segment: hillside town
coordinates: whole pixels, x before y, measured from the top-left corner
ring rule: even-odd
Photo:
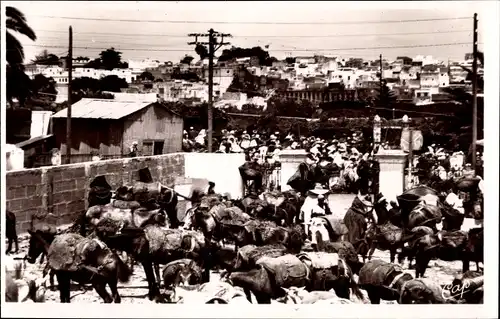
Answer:
[[[316,102],[321,99],[313,92],[342,88],[373,93],[380,85],[380,74],[382,65],[382,79],[399,100],[410,101],[418,105],[429,104],[451,100],[442,88],[465,88],[471,91],[471,81],[467,71],[462,68],[472,68],[472,54],[465,54],[463,61],[438,61],[431,56],[399,57],[394,61],[382,60],[365,61],[359,58],[332,56],[299,56],[261,65],[258,55],[221,61],[214,61],[214,89],[215,103],[217,107],[233,106],[240,109],[245,104],[264,106],[268,98],[274,94],[295,97]],[[173,61],[161,62],[157,60],[127,61],[128,67],[106,70],[93,68],[88,57],[73,58],[73,78],[89,77],[95,79],[113,75],[125,80],[129,86],[121,92],[136,93],[156,93],[159,99],[166,101],[178,101],[196,103],[208,102],[208,57],[200,61],[188,55],[179,62]],[[61,57],[52,64],[45,63],[42,65],[34,63],[26,65],[26,74],[32,78],[40,74],[55,81],[57,93],[56,102],[64,102],[67,95],[68,72],[65,66],[65,58]],[[260,99],[253,99],[247,94],[255,92],[235,92],[229,89],[233,81],[240,78],[242,73],[250,73],[258,84]],[[174,77],[181,74],[194,76],[188,80],[178,79]],[[478,74],[483,74],[483,68],[479,65]]]

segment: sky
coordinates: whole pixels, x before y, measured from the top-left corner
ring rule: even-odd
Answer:
[[[222,33],[229,33],[234,37],[227,39],[231,44],[223,48],[265,46],[272,56],[282,59],[288,56],[309,56],[317,54],[368,59],[377,59],[381,53],[388,61],[400,56],[430,55],[443,61],[463,59],[466,52],[472,52],[473,13],[478,13],[479,23],[479,50],[483,41],[481,34],[485,23],[481,19],[482,8],[479,2],[454,1],[440,2],[338,2],[332,1],[316,2],[310,1],[284,2],[216,2],[212,1],[200,2],[167,1],[161,2],[134,1],[130,2],[83,1],[79,2],[49,1],[2,1],[2,6],[9,5],[15,7],[25,14],[28,23],[38,36],[35,43],[22,35],[16,36],[24,46],[27,63],[44,49],[57,55],[66,54],[68,46],[68,29],[71,24],[73,31],[73,56],[87,56],[95,59],[102,50],[113,47],[122,53],[122,60],[140,60],[149,58],[161,61],[178,61],[187,54],[197,58],[194,48],[186,43],[195,40],[188,33],[205,33],[211,28]],[[450,19],[437,21],[401,22],[401,20],[413,20]],[[215,55],[222,53],[221,48]],[[469,17],[471,19],[455,19]]]

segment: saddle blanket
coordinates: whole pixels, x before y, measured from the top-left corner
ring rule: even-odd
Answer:
[[[80,265],[84,264],[88,255],[97,250],[103,249],[101,245],[98,241],[84,237],[78,234],[69,233],[67,234],[63,234],[56,236],[49,248],[47,256],[48,262],[51,268],[55,270],[76,271],[80,269]]]
[[[337,253],[313,252],[300,253],[297,257],[303,262],[304,262],[314,269],[328,269],[333,267],[337,267],[339,263],[339,257]]]
[[[388,286],[391,284],[386,282],[389,275],[394,271],[403,272],[402,267],[398,265],[385,262],[381,260],[371,260],[369,266],[365,265],[360,272],[358,280],[359,284],[367,285],[382,286]]]
[[[257,265],[261,265],[269,271],[274,274],[276,283],[278,286],[285,287],[289,287],[293,285],[298,281],[302,279],[307,279],[309,276],[309,271],[306,265],[299,260],[295,255],[288,254],[283,256],[275,258],[268,257],[264,257],[260,259],[257,263]]]

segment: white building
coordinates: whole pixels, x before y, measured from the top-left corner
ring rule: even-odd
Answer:
[[[154,83],[154,91],[158,94],[159,98],[165,101],[169,102],[178,101],[184,99],[198,99],[202,102],[208,102],[208,85],[204,83],[196,82],[191,82],[180,80],[174,80],[172,81],[164,82],[160,82]],[[218,90],[218,85],[214,85],[214,96],[216,96],[215,92]]]
[[[56,83],[57,96],[55,102],[60,103],[67,100],[68,90],[68,80],[69,78],[68,71],[64,68],[56,66],[51,66],[33,65],[26,68],[25,72],[32,80],[37,74],[41,74],[47,78],[52,77]],[[72,78],[89,77],[89,78],[100,79],[106,76],[115,75],[126,80],[130,84],[134,79],[131,69],[121,69],[105,70],[89,68],[73,68],[72,73]]]
[[[296,64],[315,64],[316,62],[316,58],[314,57],[296,57]]]
[[[161,63],[157,60],[145,59],[141,61],[132,60],[128,60],[128,65],[130,70],[131,69],[138,72],[142,72],[149,68],[157,68]]]
[[[234,76],[234,68],[221,63],[220,65],[214,66],[213,73],[213,80],[214,86],[217,85],[218,87],[217,89],[214,87],[214,92],[216,95],[220,95],[227,91],[233,80]],[[207,67],[204,72],[205,79],[208,79],[208,74],[209,72]]]
[[[318,73],[317,68],[318,70],[318,64],[314,63],[306,64],[308,63],[295,63],[295,72],[297,75],[301,75],[305,77],[314,76]]]
[[[128,84],[134,80],[131,69],[119,69],[107,70],[88,68],[73,68],[72,73],[72,78],[87,77],[91,78],[98,79],[111,75],[115,75],[126,80]],[[52,77],[57,83],[61,83],[68,84],[68,71],[61,67],[45,67],[35,66],[37,67],[27,68],[26,73],[30,78],[34,78],[37,74],[41,74],[47,77]]]
[[[422,62],[422,66],[434,64],[439,64],[439,61],[435,59],[430,55],[426,56],[422,55],[417,55],[413,60],[413,61],[418,62]]]
[[[337,61],[335,60],[327,60],[327,61],[319,65],[318,69],[321,74],[326,75],[328,74],[328,72],[337,70],[339,67],[339,65]]]
[[[418,90],[415,90],[414,97],[414,103],[417,105],[425,105],[432,104],[432,94],[431,90],[427,89],[422,89]]]
[[[328,83],[343,83],[346,88],[355,88],[359,80],[360,75],[365,74],[364,71],[353,68],[340,68],[329,72],[327,76]]]
[[[450,79],[448,71],[448,68],[442,67],[438,70],[440,71],[439,78],[439,87],[448,87],[450,84]]]

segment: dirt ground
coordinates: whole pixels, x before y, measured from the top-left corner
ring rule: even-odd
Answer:
[[[119,291],[122,298],[122,303],[133,304],[144,304],[151,303],[147,297],[147,284],[142,266],[135,266],[133,275],[128,283],[119,284]],[[431,260],[425,276],[441,284],[449,284],[455,275],[461,272],[461,261],[447,262],[439,260]],[[102,299],[98,295],[89,285],[86,292],[74,284],[74,289],[71,294],[71,302],[78,303],[102,303]],[[330,199],[333,212],[335,215],[343,216],[353,200],[354,195],[335,195]],[[26,272],[35,274],[42,277],[42,269],[40,265],[36,264],[27,264]],[[59,302],[59,291],[49,291],[45,294],[47,302]],[[372,259],[381,259],[389,262],[389,252],[376,250]],[[20,251],[19,256],[24,256],[28,248],[28,243],[27,238],[20,241]],[[219,280],[218,274],[212,272],[211,280]],[[475,270],[475,264],[471,263],[471,269]],[[407,270],[413,275],[415,275],[414,270]],[[407,269],[408,264],[405,262],[404,268]],[[392,302],[382,301],[382,303],[396,303]]]

